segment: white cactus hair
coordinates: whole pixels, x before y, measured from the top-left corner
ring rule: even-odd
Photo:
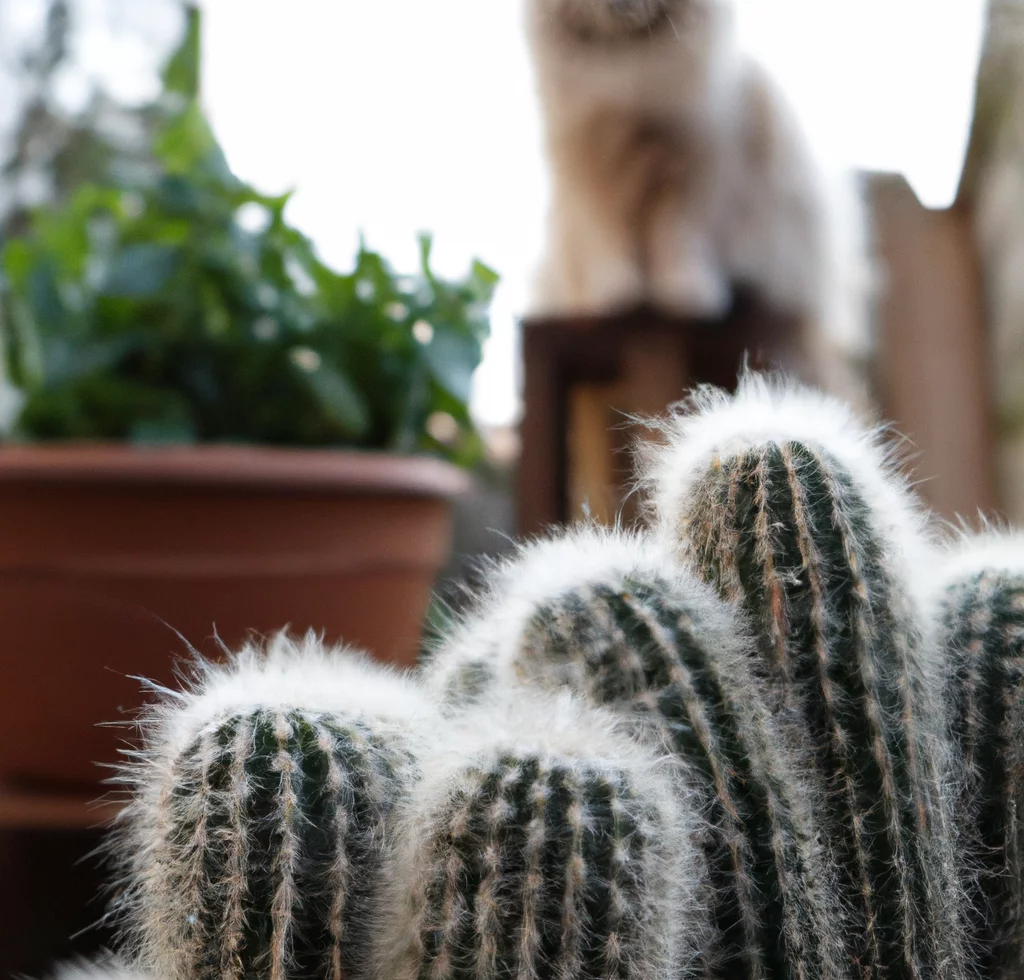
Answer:
[[[152,688],[162,697],[143,711],[141,726],[151,761],[157,753],[174,755],[198,728],[228,713],[246,712],[267,707],[277,710],[290,708],[324,712],[337,711],[403,726],[430,709],[410,674],[375,661],[367,654],[352,647],[325,645],[316,633],[308,632],[298,639],[280,631],[263,642],[253,639],[236,652],[225,650],[226,661],[218,663],[195,656],[179,669],[182,690]]]
[[[933,593],[938,594],[948,587],[984,573],[1001,573],[1011,577],[1024,577],[1024,529],[1006,529],[987,524],[979,534],[962,531],[950,540],[940,552],[940,560],[932,565],[930,579]]]
[[[125,753],[127,759],[112,782],[128,792],[128,805],[119,813],[106,847],[119,876],[114,885],[116,896],[109,914],[119,926],[121,943],[131,960],[158,974],[161,980],[175,980],[181,973],[181,958],[174,936],[191,911],[181,905],[189,899],[171,894],[162,885],[162,851],[168,830],[168,801],[179,777],[177,766],[182,755],[194,740],[232,718],[263,711],[278,714],[291,711],[342,718],[345,722],[366,723],[376,733],[411,747],[409,766],[413,768],[417,734],[431,732],[436,715],[411,672],[384,666],[352,648],[326,646],[314,632],[296,639],[282,632],[264,641],[252,640],[237,652],[225,651],[226,660],[219,664],[195,655],[179,668],[180,691],[149,685],[158,698],[143,709],[138,721],[140,746]]]
[[[521,544],[512,556],[493,564],[487,586],[452,630],[436,645],[424,673],[425,683],[434,698],[442,702],[465,691],[457,691],[459,674],[478,669],[484,683],[492,682],[501,687],[526,683],[556,688],[566,684],[581,691],[581,680],[543,672],[525,677],[520,657],[523,632],[542,605],[572,591],[599,584],[617,589],[628,580],[660,579],[686,602],[698,630],[726,654],[740,651],[747,639],[746,629],[709,588],[680,564],[661,540],[643,532],[608,528],[593,524],[580,524],[563,532]]]
[[[106,953],[93,960],[80,959],[67,961],[56,965],[49,974],[47,980],[159,980],[154,974],[145,971],[110,953]]]
[[[647,919],[639,957],[627,974],[631,980],[658,980],[665,976],[689,976],[688,967],[705,941],[708,928],[698,889],[704,877],[701,855],[695,845],[703,807],[701,799],[687,784],[685,772],[676,759],[631,737],[622,719],[611,712],[585,703],[569,691],[550,693],[524,688],[501,691],[450,720],[422,759],[423,778],[400,808],[390,858],[380,921],[386,924],[378,941],[377,974],[396,980],[415,980],[423,951],[419,928],[424,912],[436,841],[446,839],[445,817],[450,821],[453,801],[470,797],[480,788],[480,777],[504,763],[536,759],[542,774],[560,766],[577,774],[596,773],[626,780],[650,815],[641,835],[648,843],[643,855],[647,906],[638,920]],[[531,887],[526,867],[514,869],[508,895],[522,896]],[[530,831],[545,833],[544,817]]]
[[[703,474],[723,459],[767,443],[799,442],[826,452],[852,476],[872,513],[879,539],[886,541],[889,558],[916,602],[926,598],[920,570],[927,565],[937,538],[934,521],[899,468],[902,450],[887,426],[875,425],[857,416],[844,402],[782,376],[743,372],[734,394],[709,386],[698,387],[669,417],[650,421],[650,426],[664,435],[664,443],[643,443],[637,447],[643,490],[655,535],[685,558],[687,542],[678,525]]]

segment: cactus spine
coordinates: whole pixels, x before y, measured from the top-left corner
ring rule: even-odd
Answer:
[[[791,747],[762,704],[742,633],[731,610],[703,586],[686,576],[645,539],[594,531],[531,547],[497,579],[490,607],[463,626],[463,635],[436,656],[431,668],[442,677],[441,685],[456,697],[468,688],[479,691],[481,676],[510,677],[548,687],[567,686],[596,703],[614,708],[655,744],[670,746],[701,788],[707,822],[702,839],[709,876],[703,899],[709,905],[716,939],[702,952],[702,971],[714,977],[843,977],[842,910],[831,891],[807,820],[811,791],[797,773]],[[551,569],[565,569],[560,579]]]
[[[960,977],[964,966],[956,854],[942,787],[945,743],[919,605],[907,588],[909,560],[923,551],[915,508],[870,434],[861,431],[841,407],[818,396],[775,389],[759,379],[746,378],[735,398],[704,390],[695,396],[695,415],[670,422],[668,446],[652,454],[652,481],[660,531],[699,575],[744,608],[759,629],[762,662],[775,682],[780,703],[801,713],[831,792],[824,818],[846,893],[857,899],[853,957],[867,977]]]
[[[961,753],[965,779],[958,802],[957,819],[974,862],[973,892],[968,907],[972,937],[976,941],[982,975],[1020,976],[1024,968],[1024,828],[1021,823],[1024,804],[1024,537],[992,534],[969,540],[949,554],[935,584],[935,602],[944,644],[946,699],[951,708],[951,733]]]
[[[125,832],[133,854],[124,902],[129,940],[139,962],[163,980],[283,980],[312,976],[335,980],[368,977],[374,935],[373,904],[391,812],[407,791],[414,774],[408,739],[375,713],[374,703],[390,694],[398,702],[415,703],[417,696],[395,677],[350,658],[303,653],[279,639],[265,662],[249,651],[227,668],[204,667],[201,690],[186,696],[183,708],[163,707],[140,771],[127,776],[139,786]],[[300,698],[277,684],[275,667],[285,666],[301,681],[306,670],[309,688]],[[317,689],[326,669],[335,672],[329,687]],[[360,702],[359,685],[367,685],[368,711]]]
[[[693,943],[701,918],[689,897],[696,877],[693,853],[668,774],[656,773],[656,762],[626,740],[617,740],[565,698],[537,703],[517,695],[512,724],[494,718],[505,710],[496,701],[448,735],[457,750],[442,749],[423,761],[427,774],[400,824],[401,844],[392,869],[394,887],[402,898],[386,905],[401,910],[384,937],[387,961],[379,973],[402,980],[494,980],[498,978],[577,977],[641,980],[688,976]],[[561,733],[544,731],[557,713]]]

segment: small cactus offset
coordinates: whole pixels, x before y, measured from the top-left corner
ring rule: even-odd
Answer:
[[[876,978],[961,977],[965,966],[958,859],[945,786],[948,746],[922,604],[911,588],[928,558],[920,514],[872,432],[862,429],[842,405],[815,394],[775,387],[762,379],[746,377],[735,397],[713,390],[698,390],[687,413],[669,419],[667,445],[651,451],[648,462],[658,535],[700,576],[744,609],[759,629],[762,667],[774,682],[777,704],[801,714],[831,793],[822,820],[842,876],[843,891],[854,900],[853,957],[865,976]]]
[[[315,976],[324,980],[359,980],[368,976],[376,925],[372,917],[389,817],[416,775],[412,746],[417,720],[432,715],[412,684],[349,654],[321,650],[311,638],[302,648],[279,636],[265,653],[247,649],[224,668],[201,664],[197,690],[161,706],[150,726],[148,747],[126,778],[138,787],[120,839],[130,857],[120,903],[132,958],[163,980],[286,980]]]
[[[670,767],[615,732],[613,723],[563,697],[548,700],[517,692],[514,704],[492,702],[453,725],[423,761],[425,776],[403,813],[390,868],[391,883],[382,923],[380,976],[401,980],[489,980],[548,977],[653,980],[688,977],[705,920],[693,898],[700,871]]]
[[[524,682],[548,688],[566,686],[596,703],[614,708],[647,741],[669,748],[683,763],[702,798],[705,821],[700,837],[709,876],[702,894],[710,910],[713,939],[701,953],[701,970],[705,976],[822,978],[847,976],[849,966],[843,944],[844,910],[832,890],[808,820],[815,793],[797,770],[794,747],[768,714],[751,671],[748,641],[732,609],[685,573],[660,549],[644,537],[593,530],[526,547],[518,560],[495,574],[490,595],[438,653],[428,668],[428,678],[454,705],[482,697],[489,682],[501,687]]]
[[[964,781],[956,815],[975,865],[972,900],[967,907],[983,976],[1020,977],[1024,972],[1024,764],[1024,535],[989,533],[963,542],[947,553],[934,582],[935,615],[942,629],[946,699],[951,709],[951,732],[964,763]]]

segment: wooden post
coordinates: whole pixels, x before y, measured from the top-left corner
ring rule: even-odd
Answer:
[[[974,519],[979,509],[992,514],[998,505],[995,479],[993,410],[988,373],[988,350],[981,277],[970,211],[962,204],[940,212],[924,208],[906,181],[900,176],[874,175],[868,182],[878,252],[884,275],[880,300],[876,381],[883,417],[912,442],[914,476],[923,499],[943,517]]]

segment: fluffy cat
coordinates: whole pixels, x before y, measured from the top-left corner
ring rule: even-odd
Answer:
[[[608,313],[647,302],[674,314],[717,315],[727,311],[733,285],[748,285],[775,307],[807,322],[807,347],[831,343],[856,356],[865,353],[867,341],[863,264],[853,223],[838,220],[836,196],[813,159],[796,124],[771,80],[737,48],[731,8],[725,0],[525,0],[527,27],[545,125],[552,184],[548,239],[531,312],[540,315]],[[829,360],[812,350],[811,360]]]

